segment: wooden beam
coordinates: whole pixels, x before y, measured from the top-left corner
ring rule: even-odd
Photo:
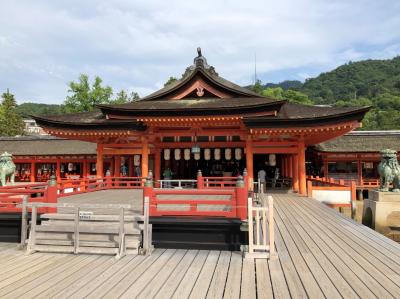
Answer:
[[[292,180],[293,184],[293,190],[296,192],[300,191],[299,190],[299,178],[298,161],[298,156],[299,155],[296,154],[292,155],[293,172],[293,176]]]
[[[253,153],[256,154],[294,154],[298,152],[297,148],[281,148],[275,147],[277,148],[259,147],[253,147]]]
[[[96,173],[97,177],[101,178],[104,176],[103,165],[103,144],[97,144],[97,152],[96,169]]]
[[[305,148],[304,141],[300,141],[302,142],[299,142],[298,150],[298,154],[299,182],[299,193],[302,195],[307,195],[306,178],[305,157]]]

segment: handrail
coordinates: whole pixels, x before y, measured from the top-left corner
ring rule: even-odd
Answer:
[[[268,258],[275,257],[275,248],[274,225],[274,218],[273,197],[269,195],[268,196],[259,192],[260,198],[259,204],[256,205],[251,197],[248,198],[248,240],[249,238],[248,251],[246,254],[246,258]]]

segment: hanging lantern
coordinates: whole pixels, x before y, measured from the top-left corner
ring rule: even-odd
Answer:
[[[170,161],[170,149],[164,149],[164,160],[168,161],[169,159]]]
[[[269,154],[269,165],[273,167],[276,166],[276,155],[274,154]]]
[[[232,152],[230,148],[226,148],[225,151],[225,159],[227,160],[231,160],[232,156]]]
[[[235,159],[237,160],[241,160],[242,158],[242,149],[240,148],[236,148],[235,151]]]
[[[174,152],[174,156],[175,160],[180,160],[181,158],[181,150],[179,149],[175,149]]]
[[[207,161],[211,159],[211,150],[207,148],[207,149],[204,150],[204,159]]]
[[[191,160],[190,159],[191,150],[189,149],[185,149],[184,152],[184,160],[189,161],[187,160]]]
[[[134,155],[134,166],[140,166],[140,155]]]
[[[69,172],[73,171],[74,166],[73,163],[68,163],[68,171],[71,171]],[[46,170],[45,167],[44,170]]]
[[[200,152],[198,153],[194,153],[194,160],[198,160],[196,161],[200,160]]]
[[[217,149],[214,149],[214,159],[216,160],[220,160],[221,158],[221,150],[219,148],[215,148]]]

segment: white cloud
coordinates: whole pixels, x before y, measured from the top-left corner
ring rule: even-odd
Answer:
[[[311,70],[328,70],[344,62],[368,58],[387,58],[398,54],[400,42],[400,3],[395,0],[376,1],[372,0],[340,1],[317,0],[243,1],[176,1],[131,1],[127,0],[109,1],[48,1],[8,1],[2,4],[0,15],[0,90],[9,87],[20,101],[61,103],[67,94],[67,82],[77,79],[80,73],[100,76],[117,91],[122,88],[137,91],[143,96],[158,88],[171,76],[180,76],[196,54],[196,47],[201,46],[206,57],[222,76],[242,84],[249,84],[252,80],[254,65],[254,53],[257,53],[257,68],[263,79],[268,79],[268,74],[280,72],[288,78],[309,76]]]

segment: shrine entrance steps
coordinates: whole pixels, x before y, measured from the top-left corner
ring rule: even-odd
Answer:
[[[40,220],[37,216],[37,209],[33,205],[30,226],[29,238],[26,243],[22,240],[22,244],[27,244],[27,254],[38,251],[43,252],[53,252],[115,255],[118,259],[125,255],[150,254],[153,248],[151,244],[152,240],[152,227],[149,223],[148,212],[148,204],[147,202],[144,215],[138,214],[132,211],[131,206],[121,205],[109,205],[108,209],[103,205],[95,205],[96,209],[92,209],[93,205],[83,205],[73,206],[70,204],[53,204],[58,207],[58,212],[40,214]],[[114,213],[106,213],[109,210],[114,210]]]

